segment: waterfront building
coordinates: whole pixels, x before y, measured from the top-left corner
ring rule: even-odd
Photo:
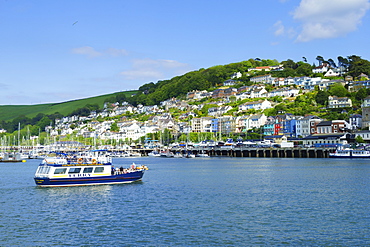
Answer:
[[[311,128],[316,124],[322,121],[323,120],[315,116],[308,116],[296,120],[296,137],[303,137],[303,138],[307,136],[315,133],[315,128]]]
[[[203,117],[199,118],[193,118],[191,121],[192,132],[211,132],[212,128],[212,118],[210,117]]]
[[[361,130],[363,131],[359,131],[354,133],[355,135],[355,137],[360,136],[365,142],[369,143],[370,141],[370,130]]]
[[[320,145],[327,144],[338,144],[343,145],[348,144],[348,139],[350,135],[346,133],[331,133],[329,134],[315,134],[307,136],[301,140],[304,145],[312,146],[316,144]]]
[[[348,128],[349,124],[344,120],[333,120],[331,121],[323,121],[316,123],[311,126],[312,129],[315,129],[311,132],[314,134],[322,134],[339,133],[343,133],[348,130]]]

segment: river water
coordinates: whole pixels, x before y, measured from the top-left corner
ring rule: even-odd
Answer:
[[[0,189],[0,246],[279,246],[283,245],[304,246],[370,246],[370,160],[332,159],[227,158],[223,157],[186,159],[141,157],[114,159],[116,165],[136,163],[148,165],[149,169],[145,174],[142,181],[130,184],[90,186],[58,188],[41,188],[34,186],[33,175],[40,160],[29,160],[25,163],[0,163],[1,172]]]

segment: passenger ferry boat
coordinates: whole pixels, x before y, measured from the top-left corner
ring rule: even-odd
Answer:
[[[338,149],[333,153],[329,153],[329,157],[332,158],[370,158],[370,152],[369,150],[365,150],[355,149],[345,148],[347,149]]]
[[[45,158],[39,165],[34,177],[35,182],[37,186],[44,187],[76,186],[87,185],[119,184],[132,182],[140,180],[143,177],[144,173],[148,168],[145,166],[137,166],[133,163],[129,168],[116,168],[112,165],[112,161],[110,157],[81,157],[77,158],[65,157],[55,157],[51,158]]]

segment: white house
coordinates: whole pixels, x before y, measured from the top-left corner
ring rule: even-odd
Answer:
[[[323,75],[326,77],[334,77],[339,76],[341,75],[339,71],[336,71],[332,69],[328,69],[328,71]]]
[[[235,72],[237,73],[233,73],[231,76],[232,79],[238,78],[242,77],[242,73],[240,72]]]
[[[228,111],[232,109],[232,107],[230,106],[223,106],[221,107],[213,107],[208,109],[208,115],[213,116],[220,116],[224,114]]]
[[[280,96],[283,97],[293,97],[298,95],[299,93],[299,89],[293,88],[280,88],[282,89],[277,89],[269,92],[268,95],[268,97]]]
[[[263,75],[257,76],[250,78],[250,81],[254,83],[267,83],[271,84],[272,82],[275,78],[272,77],[271,74],[266,74],[268,75]]]
[[[261,101],[251,102],[247,102],[239,106],[238,110],[241,111],[246,111],[252,109],[258,110],[262,110],[270,108],[272,108],[272,103],[266,100],[259,100]]]
[[[347,97],[343,97],[329,96],[328,99],[328,108],[337,108],[348,107],[352,107],[352,103],[351,99]]]
[[[312,70],[313,73],[326,73],[330,68],[329,64],[327,63],[322,63],[321,65],[316,67],[313,69]]]
[[[248,130],[255,128],[259,128],[265,124],[266,122],[267,116],[263,114],[255,114],[251,115],[243,116],[237,118],[236,121],[237,128],[237,132],[242,133],[240,132],[245,132]]]
[[[264,87],[262,88],[257,88],[253,90],[250,91],[250,98],[258,98],[267,97],[267,93],[268,93],[266,89]]]

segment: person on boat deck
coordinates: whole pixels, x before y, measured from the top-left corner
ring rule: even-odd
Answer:
[[[113,167],[112,165],[111,171],[111,175],[114,175],[115,171],[114,165]]]
[[[119,168],[121,175],[123,173],[124,169],[122,166]]]

